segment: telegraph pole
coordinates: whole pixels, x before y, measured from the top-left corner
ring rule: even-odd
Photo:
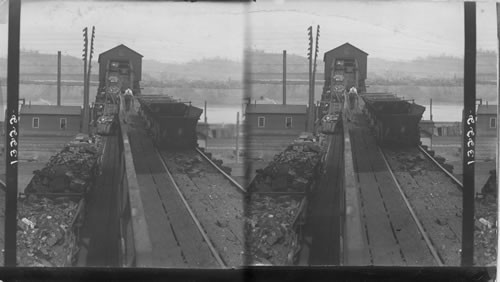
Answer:
[[[315,77],[317,64],[316,64],[319,48],[318,44],[319,36],[319,31],[320,27],[318,24],[317,29],[317,31],[315,45],[315,53],[313,69],[312,78],[312,92],[311,96],[310,105],[315,105],[314,103],[315,93],[314,95],[315,89]],[[316,116],[315,114],[310,115],[313,117],[313,126],[312,130],[314,131],[314,127]],[[311,112],[315,113],[315,109]]]
[[[92,29],[91,42],[90,46],[90,50],[88,62],[88,71],[86,85],[86,92],[85,94],[86,102],[84,106],[84,109],[86,117],[85,121],[86,133],[89,133],[89,121],[90,117],[89,100],[90,85],[91,69],[91,64],[93,53],[93,48],[95,33],[95,28],[93,25]]]
[[[88,103],[87,98],[87,67],[88,35],[88,29],[86,26],[83,30],[84,44],[82,58],[84,63],[84,67],[83,100],[83,109],[82,128],[82,132],[85,133],[89,133],[88,128],[88,120],[87,111],[86,111]]]
[[[308,53],[307,53],[309,61],[309,92],[308,115],[307,122],[306,131],[311,132],[313,131],[313,106],[314,108],[313,101],[314,101],[313,92],[312,87],[313,89],[312,74],[312,50],[313,40],[312,31],[312,27],[311,25],[308,29],[308,36],[309,40]]]
[[[61,51],[58,51],[58,56],[57,73],[57,106],[60,106],[61,104]]]
[[[286,105],[286,50],[283,50],[283,95],[282,104],[285,105]]]
[[[236,123],[236,163],[239,163],[239,125],[240,123],[239,112],[237,112]]]

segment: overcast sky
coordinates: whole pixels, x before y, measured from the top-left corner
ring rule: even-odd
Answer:
[[[281,53],[286,48],[288,53],[307,55],[307,27],[320,25],[319,50],[321,54],[342,44],[348,42],[364,50],[372,57],[408,60],[418,57],[443,54],[455,56],[464,56],[464,4],[459,1],[424,2],[408,1],[347,1],[262,1],[256,5],[252,5],[250,9],[251,39],[251,48]],[[495,3],[477,3],[477,48],[496,50],[496,14]]]
[[[253,3],[130,2],[76,1],[22,1],[21,48],[54,54],[59,50],[66,54],[80,57],[82,48],[82,28],[96,26],[95,53],[100,53],[122,43],[144,55],[144,59],[154,59],[165,62],[182,62],[211,57],[220,57],[241,61],[244,47],[279,53],[285,49],[291,54],[305,55],[307,48],[307,26],[320,24],[320,54],[344,43],[349,42],[369,53],[371,57],[408,60],[429,55],[442,55],[463,56],[464,40],[463,1],[422,2],[382,1],[260,1]],[[478,48],[496,51],[496,16],[495,2],[477,3],[477,18]],[[0,24],[0,56],[5,57],[7,45],[7,24]],[[7,7],[0,2],[0,10]]]
[[[21,12],[21,48],[55,54],[60,50],[65,54],[81,57],[83,43],[82,28],[94,25],[96,29],[95,52],[101,53],[120,44],[124,44],[142,54],[145,59],[154,59],[165,62],[183,62],[206,57],[222,57],[242,61],[245,16],[243,3],[228,3],[142,2],[64,1],[23,1]],[[0,34],[5,39],[7,27],[3,25]],[[0,56],[5,56],[6,44],[2,44]]]

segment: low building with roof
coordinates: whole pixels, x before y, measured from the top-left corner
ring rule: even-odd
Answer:
[[[259,104],[248,104],[245,111],[245,121],[247,128],[246,128],[251,135],[291,135],[296,136],[306,130],[307,112],[307,105]]]
[[[80,132],[82,120],[82,110],[80,106],[66,106],[44,105],[21,105],[20,114],[19,130],[21,135],[40,136],[52,136],[74,135]]]
[[[498,109],[497,105],[480,104],[477,108],[477,120],[476,127],[477,135],[482,136],[497,136],[497,109]]]

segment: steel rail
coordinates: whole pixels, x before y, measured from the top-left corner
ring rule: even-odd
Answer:
[[[442,260],[430,239],[413,209],[409,201],[405,195],[390,166],[382,150],[378,146],[378,149],[390,174],[400,193],[410,213],[416,224],[418,229],[427,245],[432,255],[440,267],[445,265]]]
[[[201,225],[201,224],[194,213],[181,191],[174,179],[172,174],[170,172],[162,154],[155,148],[156,153],[160,156],[160,159],[165,170],[172,183],[179,195],[181,199],[192,219],[196,225],[200,233],[207,244],[212,254],[218,263],[222,268],[228,268],[228,267],[221,257],[219,253],[214,246],[211,241],[206,232]]]
[[[452,174],[442,166],[441,165],[438,161],[429,154],[423,147],[419,145],[418,147],[421,152],[422,152],[432,161],[444,172],[458,185],[461,191],[463,188],[463,184]]]
[[[204,158],[214,167],[227,179],[235,186],[244,193],[245,193],[248,191],[244,188],[229,175],[226,173],[218,166],[205,154],[198,148],[196,148],[196,151]]]

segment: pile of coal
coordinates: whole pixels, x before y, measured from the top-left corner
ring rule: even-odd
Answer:
[[[275,197],[257,194],[252,194],[248,208],[248,213],[245,224],[246,232],[247,255],[251,265],[261,264],[270,265],[293,265],[296,256],[300,250],[299,238],[296,226],[298,220],[305,200],[303,197],[286,195]]]
[[[272,161],[263,170],[257,170],[257,174],[248,188],[250,195],[247,206],[246,229],[248,257],[250,264],[291,265],[295,263],[301,247],[300,240],[301,225],[304,221],[308,196],[312,189],[313,183],[317,178],[323,152],[320,142],[311,141],[301,142],[296,141],[274,157]]]
[[[300,143],[294,143],[290,145],[282,152],[276,155],[270,163],[263,169],[257,170],[257,175],[249,186],[249,191],[254,191],[299,192],[307,192],[310,188],[312,183],[317,177],[317,169],[320,163],[322,152],[321,148],[317,142],[304,142]]]
[[[78,249],[77,239],[73,230],[77,218],[79,214],[79,203],[68,200],[53,200],[31,195],[28,197],[19,201],[17,219],[17,265],[29,267],[51,267],[70,266],[75,259]]]
[[[191,177],[199,176],[203,176],[205,172],[202,165],[202,161],[203,161],[201,156],[188,157],[188,156],[181,154],[176,154],[174,158],[177,165],[178,164],[179,166],[178,171],[188,175]]]
[[[82,140],[76,139],[66,146],[62,151],[51,157],[43,169],[34,171],[34,175],[31,181],[25,189],[25,194],[36,193],[85,193],[93,183],[97,174],[98,167],[97,163],[102,150],[102,143],[100,139],[94,138],[88,138]]]
[[[475,207],[474,254],[474,264],[480,266],[496,266],[497,256],[498,221],[498,205],[496,196],[491,194],[487,194],[481,199],[476,200]]]

